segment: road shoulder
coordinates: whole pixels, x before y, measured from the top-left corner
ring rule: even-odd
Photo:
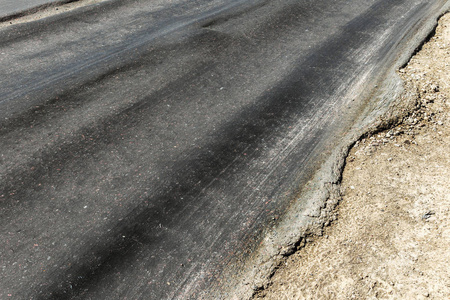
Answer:
[[[447,267],[450,260],[450,197],[450,153],[450,128],[448,122],[450,115],[450,77],[448,71],[450,64],[450,13],[441,18],[435,34],[400,72],[410,92],[416,94],[418,109],[405,117],[398,126],[362,139],[350,150],[344,170],[341,189],[342,199],[336,213],[339,217],[322,235],[288,258],[274,275],[268,288],[257,293],[255,299],[331,299],[414,298],[446,299],[450,297],[450,275]]]

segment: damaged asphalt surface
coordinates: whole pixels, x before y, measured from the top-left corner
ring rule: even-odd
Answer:
[[[424,31],[442,12],[448,1],[403,0],[325,1],[107,1],[43,19],[0,29],[0,187],[0,299],[186,299],[245,296],[236,292],[241,279],[222,276],[232,268],[238,275],[260,243],[267,229],[275,227],[297,197],[301,188],[319,168],[358,120],[371,113],[377,83],[420,43]]]

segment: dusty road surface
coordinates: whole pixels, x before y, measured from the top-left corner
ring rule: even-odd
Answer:
[[[33,8],[39,6],[55,2],[57,2],[53,0],[0,0],[0,19],[10,15],[19,13]]]
[[[355,145],[348,156],[341,187],[342,199],[336,214],[337,220],[326,229],[321,237],[317,238],[285,261],[274,275],[268,288],[259,292],[253,299],[444,299],[450,299],[450,93],[450,13],[441,18],[435,34],[400,72],[410,92],[415,94],[418,107],[397,126],[364,138]]]
[[[41,11],[45,10],[47,14],[50,10],[54,10],[50,8],[53,8],[58,11],[60,7],[68,5],[72,7],[74,2],[92,2],[92,0],[83,0],[79,1],[67,0],[0,0],[0,22],[7,20],[9,24],[15,23],[15,18],[30,15],[37,12],[41,16]]]
[[[403,90],[396,69],[407,62],[414,50],[434,26],[437,19],[450,5],[448,0],[335,0],[272,0],[111,0],[107,1],[85,1],[88,5],[29,21],[5,23],[0,29],[0,255],[0,299],[209,299],[250,298],[257,287],[265,284],[278,259],[290,252],[306,228],[322,225],[331,194],[335,192],[345,157],[344,152],[366,126],[377,120]],[[311,197],[298,194],[309,191],[318,193]]]

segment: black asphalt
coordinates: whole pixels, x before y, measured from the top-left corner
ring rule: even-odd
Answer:
[[[0,299],[196,299],[206,291],[221,290],[221,272],[231,264],[238,270],[258,245],[265,229],[275,225],[295,198],[297,192],[328,156],[367,105],[366,100],[351,92],[360,81],[367,90],[390,68],[404,40],[411,39],[424,20],[437,15],[448,1],[404,0],[318,0],[312,1],[135,0],[131,1],[108,1],[30,23],[0,29],[0,245]]]

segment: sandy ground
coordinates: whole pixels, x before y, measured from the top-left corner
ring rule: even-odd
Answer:
[[[399,71],[409,88],[417,94],[418,109],[396,127],[363,139],[356,143],[348,156],[343,176],[341,191],[342,199],[336,213],[339,217],[325,231],[323,236],[319,237],[291,256],[283,263],[272,278],[268,288],[257,293],[255,299],[450,299],[450,13],[441,18],[436,33],[411,60],[405,69]]]

